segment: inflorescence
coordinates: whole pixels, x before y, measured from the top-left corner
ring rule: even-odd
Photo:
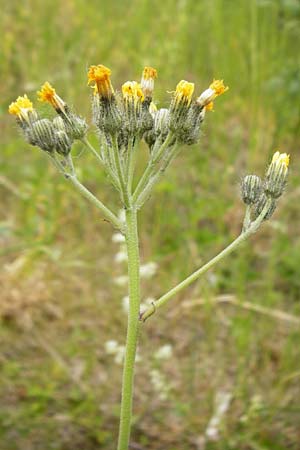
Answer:
[[[148,145],[150,152],[150,161],[146,174],[150,179],[149,190],[158,177],[158,172],[163,173],[177,153],[178,146],[182,144],[190,145],[199,141],[201,126],[207,112],[212,110],[216,98],[228,90],[222,80],[214,80],[207,89],[194,99],[195,84],[181,79],[173,92],[169,107],[158,109],[153,101],[153,93],[157,71],[151,67],[144,67],[140,83],[136,81],[128,81],[123,84],[120,92],[115,91],[111,82],[111,70],[103,65],[92,65],[87,71],[88,84],[92,89],[92,117],[98,133],[100,144],[99,158],[103,163],[113,183],[122,193],[121,197],[125,204],[130,202],[124,188],[132,176],[134,161],[132,154],[137,143],[143,138]],[[9,107],[9,113],[15,115],[26,140],[31,144],[37,146],[46,152],[54,159],[57,153],[60,157],[68,158],[74,141],[80,140],[86,143],[86,136],[88,128],[86,121],[74,112],[49,83],[45,82],[37,94],[39,101],[48,103],[55,109],[57,116],[52,120],[40,116],[27,96],[19,97]],[[285,153],[276,152],[268,169],[264,181],[255,175],[248,175],[242,181],[241,191],[243,200],[253,211],[254,217],[258,217],[268,202],[269,207],[265,215],[265,219],[269,218],[274,212],[277,200],[283,193],[287,180],[289,156]],[[147,196],[147,187],[141,180],[133,196],[136,201],[140,195],[139,207]]]
[[[93,89],[92,99],[93,121],[103,139],[110,145],[112,136],[116,137],[120,147],[126,150],[130,138],[145,138],[151,149],[157,140],[163,142],[169,131],[173,132],[175,141],[189,145],[198,141],[200,132],[200,126],[205,116],[205,112],[212,109],[213,100],[227,90],[222,80],[215,80],[196,100],[192,100],[194,89],[194,84],[183,80],[178,83],[173,93],[170,108],[158,110],[152,100],[157,71],[151,67],[144,67],[140,83],[133,81],[128,81],[123,84],[121,91],[116,93],[111,82],[111,70],[102,65],[92,65],[88,70],[88,83]],[[56,92],[49,82],[45,82],[37,94],[40,101],[49,103],[58,114],[58,118],[51,120],[40,116],[27,96],[19,97],[9,107],[9,113],[15,115],[27,141],[47,152],[57,152],[64,155],[69,154],[74,140],[84,138],[88,128],[85,120],[78,116]]]

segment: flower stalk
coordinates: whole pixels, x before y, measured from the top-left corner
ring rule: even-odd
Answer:
[[[135,208],[131,208],[126,211],[126,222],[127,226],[126,237],[126,241],[128,260],[129,294],[129,307],[127,328],[126,347],[123,371],[122,394],[120,418],[119,436],[118,441],[118,450],[127,450],[129,443],[131,425],[133,396],[134,372],[137,345],[140,323],[139,317],[140,311],[140,280],[139,247],[137,221],[137,213]]]
[[[264,216],[268,209],[270,205],[268,202],[260,215],[247,229],[242,231],[240,235],[224,249],[207,263],[194,272],[177,285],[162,296],[149,307],[146,311],[141,314],[141,321],[144,322],[156,312],[160,308],[166,304],[169,300],[191,284],[210,269],[216,264],[231,253],[242,243],[249,237],[256,232],[264,219]],[[247,211],[245,217],[249,215]]]

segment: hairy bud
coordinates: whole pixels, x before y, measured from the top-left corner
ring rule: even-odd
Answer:
[[[66,156],[70,153],[72,145],[72,141],[65,131],[56,131],[55,134],[56,145],[55,147],[57,152],[62,155]]]
[[[170,109],[170,117],[169,128],[175,135],[180,134],[182,127],[184,127],[189,112],[193,94],[194,90],[194,83],[190,83],[182,79],[177,85],[171,102]]]
[[[28,140],[31,144],[39,147],[43,150],[48,152],[52,152],[55,148],[56,141],[55,136],[54,128],[52,122],[47,119],[41,119],[34,122],[26,131],[26,136]]]
[[[85,120],[71,112],[69,112],[65,120],[67,128],[69,133],[73,139],[83,139],[86,134],[88,127],[88,126]]]
[[[262,191],[262,185],[263,187],[262,181],[260,177],[255,175],[248,175],[243,178],[243,179],[241,183],[241,193],[244,204],[251,205],[256,204],[259,199],[260,195]]]
[[[263,193],[260,197],[256,205],[254,212],[254,218],[258,218],[266,207],[268,205],[269,205],[263,217],[263,220],[268,220],[273,214],[276,208],[276,201],[272,198]]]
[[[114,94],[112,94],[108,97],[102,97],[96,92],[93,96],[92,103],[93,121],[99,130],[105,133],[113,134],[117,132],[121,129],[122,123],[122,119],[120,110],[117,104],[116,98]]]
[[[265,182],[265,186],[264,188],[266,193],[275,199],[280,197],[283,193],[287,182],[288,173],[289,157],[286,153],[280,153],[278,150],[273,156],[271,163],[268,168],[266,175]]]

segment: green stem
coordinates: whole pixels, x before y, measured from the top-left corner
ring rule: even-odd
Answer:
[[[152,173],[155,169],[155,167],[161,157],[166,149],[173,138],[173,134],[170,132],[161,146],[156,154],[150,160],[139,182],[133,195],[133,202],[135,202],[141,193],[144,189]]]
[[[118,178],[120,182],[121,190],[122,192],[125,205],[128,207],[130,202],[129,200],[128,189],[126,185],[124,177],[124,172],[121,163],[118,144],[117,139],[116,135],[112,136],[112,144],[114,156]]]
[[[85,136],[82,140],[81,140],[84,145],[91,151],[101,164],[102,165],[104,165],[104,162],[102,158],[95,148],[92,145]]]
[[[140,288],[139,259],[138,233],[137,226],[137,211],[131,208],[126,211],[126,218],[127,228],[126,239],[128,258],[129,292],[130,301],[129,306],[125,358],[123,372],[122,393],[119,435],[118,446],[118,450],[128,450],[130,436],[132,412],[134,373],[135,362],[139,328]]]
[[[50,159],[58,170],[64,175],[66,179],[72,182],[75,187],[79,192],[99,209],[100,209],[104,216],[108,220],[118,229],[124,234],[124,227],[122,223],[114,213],[108,208],[96,197],[83,185],[78,181],[71,154],[68,154],[65,160],[68,164],[71,171],[71,173],[68,173],[65,168],[55,155],[47,154]]]
[[[128,147],[128,165],[127,169],[128,179],[128,189],[131,196],[134,172],[136,163],[136,157],[138,142],[132,143],[133,138],[130,138],[131,143]],[[136,136],[136,140],[138,139]]]
[[[243,231],[246,231],[249,227],[251,224],[251,205],[247,205],[244,219],[243,224]]]
[[[136,205],[137,209],[140,209],[143,205],[147,199],[151,192],[151,191],[155,185],[160,179],[169,165],[176,156],[178,153],[178,147],[175,143],[175,145],[164,157],[160,167],[148,180],[140,194],[136,200]]]
[[[153,315],[156,311],[158,309],[167,303],[169,299],[176,295],[180,291],[188,286],[196,280],[213,266],[236,249],[236,248],[252,234],[256,232],[260,225],[269,207],[269,202],[266,206],[258,218],[251,224],[247,230],[243,232],[229,245],[217,255],[207,263],[194,272],[189,276],[161,297],[150,306],[141,316],[141,321],[145,322],[149,317]]]
[[[97,159],[107,173],[111,178],[111,180],[113,184],[117,190],[120,190],[120,186],[118,178],[117,178],[113,169],[109,163],[105,161],[97,151],[88,140],[86,137],[82,139],[82,143],[90,150]]]
[[[97,198],[83,185],[81,184],[75,175],[72,175],[66,174],[66,178],[71,182],[80,193],[99,209],[100,209],[105,218],[113,224],[113,226],[120,230],[122,232],[124,232],[124,228],[123,225],[116,215],[108,208]]]

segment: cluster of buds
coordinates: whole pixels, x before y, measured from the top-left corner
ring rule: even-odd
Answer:
[[[157,71],[151,67],[144,68],[140,82],[134,81],[127,81],[122,86],[121,92],[115,92],[111,82],[111,70],[103,65],[91,65],[87,72],[88,84],[93,88],[92,101],[92,117],[102,143],[109,147],[116,141],[121,153],[125,154],[131,142],[131,147],[136,140],[144,138],[149,146],[150,150],[163,144],[168,136],[168,149],[176,143],[193,144],[199,139],[200,131],[200,126],[204,119],[206,111],[212,109],[215,98],[228,90],[222,80],[214,80],[210,86],[197,98],[193,100],[194,84],[182,79],[177,85],[168,108],[157,109],[153,100],[154,84],[157,77]],[[42,102],[50,103],[57,113],[57,117],[52,120],[39,116],[27,96],[20,97],[10,105],[9,112],[17,116],[18,123],[21,127],[28,142],[39,147],[46,152],[56,152],[67,157],[75,139],[84,140],[87,130],[86,121],[74,113],[64,100],[59,96],[49,82],[45,82],[38,93],[38,99]]]
[[[206,111],[211,111],[213,108],[213,99],[227,91],[228,87],[224,85],[223,80],[215,80],[211,83],[210,87],[203,92],[199,97],[193,100],[193,95],[195,87],[193,83],[183,80],[181,80],[177,85],[171,101],[169,109],[163,108],[152,112],[154,119],[154,125],[150,132],[146,134],[145,138],[151,150],[156,141],[160,143],[165,140],[169,132],[173,133],[174,138],[177,142],[189,145],[194,144],[199,140],[200,134],[200,128],[205,116]]]
[[[194,84],[183,80],[179,82],[173,95],[169,108],[157,109],[152,100],[155,80],[158,72],[152,67],[145,67],[142,74],[141,82],[129,81],[123,84],[121,94],[115,93],[110,79],[111,75],[111,70],[102,65],[90,67],[88,71],[88,84],[92,85],[93,91],[92,103],[93,109],[93,120],[99,132],[105,135],[117,135],[119,143],[128,143],[128,137],[144,137],[151,150],[156,141],[163,142],[170,131],[177,142],[188,144],[193,144],[199,139],[200,127],[206,111],[212,109],[215,98],[228,90],[224,85],[223,80],[215,80],[197,99],[193,101]]]
[[[58,115],[52,120],[45,118],[41,118],[33,106],[33,104],[25,94],[23,97],[18,97],[16,101],[10,104],[9,109],[9,113],[17,117],[17,121],[21,128],[27,141],[31,144],[40,148],[49,153],[57,152],[62,155],[67,156],[71,150],[72,144],[75,139],[83,139],[87,130],[87,125],[84,119],[76,115],[58,95],[53,87],[47,81],[38,92],[38,99],[42,102],[48,102],[53,106]]]
[[[109,142],[111,136],[116,136],[121,147],[127,145],[128,139],[137,137],[141,138],[146,131],[151,129],[153,125],[153,119],[149,108],[152,100],[152,95],[154,87],[154,80],[157,75],[156,70],[149,67],[145,67],[142,77],[141,83],[134,81],[128,81],[122,85],[122,94],[116,94],[114,90],[110,79],[111,73],[110,69],[102,65],[91,66],[88,71],[88,84],[92,85],[93,91],[92,102],[93,116],[93,120],[100,134],[103,134]]]
[[[289,161],[289,155],[276,151],[274,154],[271,162],[267,170],[264,180],[262,180],[258,175],[248,175],[244,177],[241,183],[241,192],[242,198],[245,204],[253,208],[255,219],[265,210],[263,219],[266,220],[270,218],[276,209],[276,204],[277,200],[283,193],[287,182]]]

